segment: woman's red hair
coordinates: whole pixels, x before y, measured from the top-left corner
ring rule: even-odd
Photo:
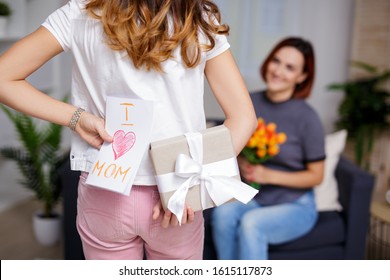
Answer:
[[[260,72],[263,79],[266,80],[266,73],[268,65],[275,55],[281,48],[286,47],[293,47],[298,50],[302,54],[304,58],[304,62],[303,73],[306,73],[307,77],[302,83],[296,85],[293,95],[294,98],[300,99],[304,99],[310,96],[312,87],[314,82],[315,74],[315,59],[314,50],[310,42],[297,37],[290,37],[281,41],[274,47],[265,60],[260,69]]]

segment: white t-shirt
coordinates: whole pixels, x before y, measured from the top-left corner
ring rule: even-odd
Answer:
[[[85,8],[84,0],[71,0],[64,6],[57,10],[48,17],[42,25],[52,33],[65,51],[71,51],[73,56],[72,73],[72,103],[91,113],[104,118],[105,114],[105,102],[107,96],[114,96],[141,99],[155,102],[155,110],[151,141],[172,137],[187,132],[205,129],[205,119],[203,99],[204,91],[204,70],[206,61],[226,51],[230,46],[225,36],[216,35],[216,46],[211,50],[202,54],[201,63],[195,68],[186,68],[181,58],[179,49],[175,50],[174,57],[163,63],[164,73],[136,69],[127,55],[124,51],[113,51],[105,43],[101,22],[88,16]],[[74,133],[72,138],[71,161],[71,166],[73,170],[89,171],[98,151],[90,146]],[[134,182],[137,185],[155,185],[154,172],[148,152],[146,152]]]

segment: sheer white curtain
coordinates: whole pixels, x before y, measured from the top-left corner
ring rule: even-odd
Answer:
[[[354,6],[354,0],[224,0],[214,0],[220,8],[222,15],[222,22],[229,24],[231,31],[228,39],[231,45],[231,50],[244,78],[249,91],[261,89],[264,85],[259,75],[259,67],[274,44],[284,37],[289,36],[300,36],[311,41],[314,45],[316,56],[316,79],[312,95],[309,101],[319,113],[327,131],[332,131],[338,114],[337,107],[342,97],[340,93],[329,92],[326,88],[330,83],[346,80],[348,72],[348,61],[350,57],[350,43],[352,35],[352,30]],[[207,117],[223,117],[222,112],[212,96],[208,87],[206,87],[205,105]]]
[[[219,5],[222,15],[222,21],[228,23],[231,28],[231,33],[229,37],[229,41],[232,45],[231,49],[235,57],[240,69],[245,77],[257,77],[257,70],[264,57],[276,41],[287,35],[299,35],[300,28],[299,24],[300,4],[300,0],[216,0],[215,2]]]

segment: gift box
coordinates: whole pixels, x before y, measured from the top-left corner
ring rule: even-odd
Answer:
[[[158,141],[151,143],[150,153],[156,173],[156,178],[160,194],[163,207],[172,211],[178,218],[180,222],[185,203],[195,211],[202,210],[220,205],[229,201],[236,200],[247,203],[258,191],[241,182],[235,152],[232,144],[230,132],[224,125],[221,125],[206,129],[200,132],[189,133],[171,138]]]

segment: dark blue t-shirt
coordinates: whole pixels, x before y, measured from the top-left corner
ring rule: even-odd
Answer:
[[[277,132],[284,132],[287,136],[287,141],[281,145],[279,154],[263,164],[269,168],[286,171],[298,171],[305,170],[306,163],[324,160],[325,156],[324,140],[325,138],[323,126],[317,114],[311,106],[305,101],[301,99],[291,99],[287,101],[276,103],[269,100],[264,91],[252,93],[251,97],[257,116],[263,118],[266,123],[272,122],[277,125]],[[308,191],[312,191],[312,189],[303,189],[289,188],[285,186],[269,185],[262,185],[260,190],[255,199],[263,205],[271,205],[278,204],[295,200]]]

